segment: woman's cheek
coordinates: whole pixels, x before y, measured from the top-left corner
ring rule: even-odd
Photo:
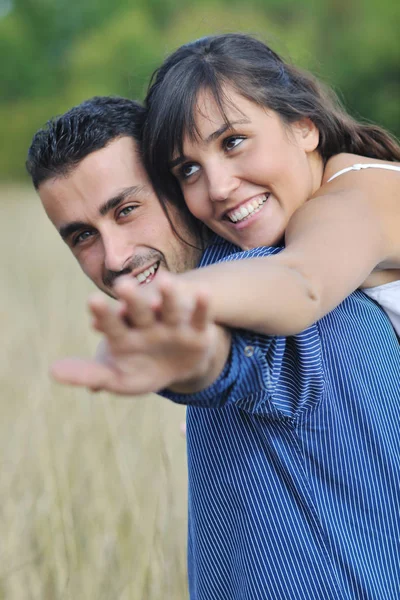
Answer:
[[[184,194],[186,203],[191,213],[197,218],[202,219],[208,215],[209,213],[208,201],[207,196],[203,193],[192,190],[194,191]]]

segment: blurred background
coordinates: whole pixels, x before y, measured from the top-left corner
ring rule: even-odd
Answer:
[[[337,90],[352,114],[382,124],[395,133],[400,134],[399,72],[400,56],[399,28],[400,24],[400,3],[395,0],[245,0],[114,0],[0,0],[0,137],[1,141],[0,178],[11,180],[24,178],[24,157],[31,137],[35,130],[52,115],[60,113],[92,95],[105,94],[118,94],[137,99],[144,97],[149,76],[166,54],[184,42],[213,32],[244,31],[256,34],[295,63],[312,70]]]
[[[400,58],[400,3],[395,0],[235,0],[80,0],[0,0],[0,286],[0,324],[3,341],[0,352],[0,600],[153,600],[186,599],[186,487],[185,442],[179,432],[179,424],[184,418],[184,410],[154,396],[136,399],[118,398],[55,386],[48,378],[48,366],[53,358],[70,354],[91,354],[98,342],[87,326],[86,299],[92,288],[46,219],[24,173],[24,160],[32,135],[49,118],[96,94],[118,94],[141,100],[145,95],[149,76],[167,54],[183,42],[211,33],[242,31],[255,34],[293,62],[311,70],[336,90],[351,114],[385,126],[396,135],[400,134],[399,70]]]

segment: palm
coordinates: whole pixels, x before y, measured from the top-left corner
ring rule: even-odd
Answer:
[[[200,294],[193,294],[188,303],[189,292],[180,293],[176,285],[172,286],[167,277],[166,287],[161,287],[160,303],[153,307],[148,295],[127,281],[119,286],[119,294],[122,301],[122,310],[118,311],[108,306],[102,298],[97,299],[90,304],[95,321],[95,327],[105,335],[105,339],[95,360],[65,359],[53,364],[53,374],[60,382],[97,389],[103,389],[117,394],[135,395],[158,391],[173,384],[181,384],[190,380],[203,379],[207,372],[214,355],[219,328],[209,320],[207,300]]]

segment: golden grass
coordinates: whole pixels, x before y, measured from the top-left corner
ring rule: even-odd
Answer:
[[[131,399],[114,397],[56,385],[48,378],[48,367],[53,358],[72,354],[91,355],[97,343],[97,337],[89,332],[85,300],[92,288],[46,218],[34,193],[27,189],[8,186],[0,189],[0,313],[2,341],[0,352],[0,600],[179,600],[187,597],[186,576],[186,498],[185,443],[178,431],[185,410],[155,396]]]

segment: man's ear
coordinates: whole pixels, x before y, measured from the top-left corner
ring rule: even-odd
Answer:
[[[305,150],[305,152],[312,152],[317,149],[319,142],[319,131],[313,121],[309,118],[305,117],[295,122],[293,125],[292,124],[295,136],[301,148]]]

